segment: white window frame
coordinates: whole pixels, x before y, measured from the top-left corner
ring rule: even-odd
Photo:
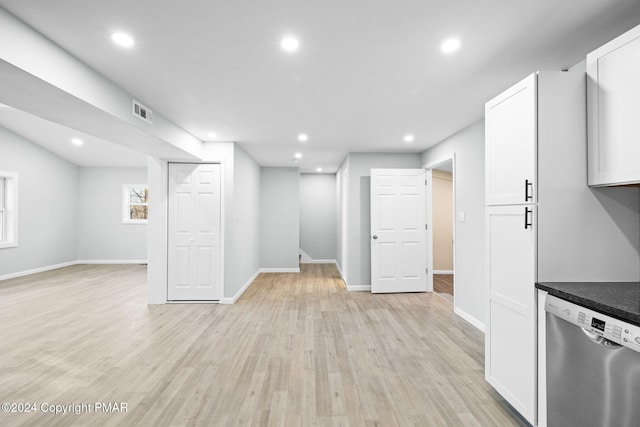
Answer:
[[[122,187],[122,196],[123,200],[122,207],[122,224],[147,224],[149,219],[130,219],[130,208],[132,204],[129,197],[131,188],[140,188],[140,187],[148,189],[148,184],[124,184]],[[149,204],[147,200],[147,203],[135,204],[138,205],[147,206],[147,210]]]
[[[18,247],[18,177],[17,173],[0,171],[0,249],[7,248]]]

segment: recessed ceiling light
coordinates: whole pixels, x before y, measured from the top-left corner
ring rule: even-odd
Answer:
[[[298,159],[302,158],[302,153],[298,152],[297,151],[294,155],[295,158]]]
[[[80,145],[81,147],[84,143],[81,139],[77,138],[73,138],[71,141],[72,144],[79,147]]]
[[[403,138],[406,143],[410,143],[414,141],[415,139],[414,135],[410,134],[408,134],[403,137],[405,138]]]
[[[218,135],[214,132],[208,132],[207,135],[209,138],[216,138],[217,136]]]
[[[461,44],[460,40],[455,38],[445,40],[441,45],[441,51],[448,54],[456,51],[460,48]]]
[[[308,137],[309,138],[307,134],[302,133],[298,135],[298,140],[302,142],[304,142],[308,141]]]
[[[111,34],[111,38],[114,43],[122,47],[127,48],[131,48],[135,45],[133,38],[127,34],[125,33],[119,32],[115,32]]]
[[[321,172],[324,170],[320,167],[318,167],[317,169],[316,167],[316,172]]]
[[[287,36],[283,38],[282,38],[280,42],[280,45],[283,50],[287,52],[294,52],[298,50],[300,45],[300,44],[297,38],[291,36]]]

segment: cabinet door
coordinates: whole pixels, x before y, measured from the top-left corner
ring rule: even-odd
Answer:
[[[640,25],[595,51],[587,56],[588,90],[588,146],[589,164],[588,179],[589,185],[609,185],[635,183],[640,182],[640,97]]]
[[[485,107],[486,199],[487,205],[498,205],[531,203],[536,201],[536,110],[536,74],[533,74],[487,103]]]
[[[486,238],[486,271],[487,297],[485,333],[485,376],[488,382],[515,408],[531,423],[535,424],[536,374],[536,360],[535,283],[536,279],[535,258],[535,205],[487,207]]]

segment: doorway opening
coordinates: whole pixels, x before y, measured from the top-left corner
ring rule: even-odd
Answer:
[[[427,183],[428,188],[426,205],[428,210],[427,219],[428,224],[427,229],[431,231],[427,233],[428,244],[430,247],[428,263],[433,272],[433,290],[435,294],[449,301],[455,306],[455,182],[455,155],[438,161],[430,163],[424,166],[431,178]]]

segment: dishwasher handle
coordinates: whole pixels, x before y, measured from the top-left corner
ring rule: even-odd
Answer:
[[[593,342],[601,345],[610,349],[615,349],[619,348],[623,346],[605,338],[599,335],[591,330],[583,328],[580,328],[585,335]]]

